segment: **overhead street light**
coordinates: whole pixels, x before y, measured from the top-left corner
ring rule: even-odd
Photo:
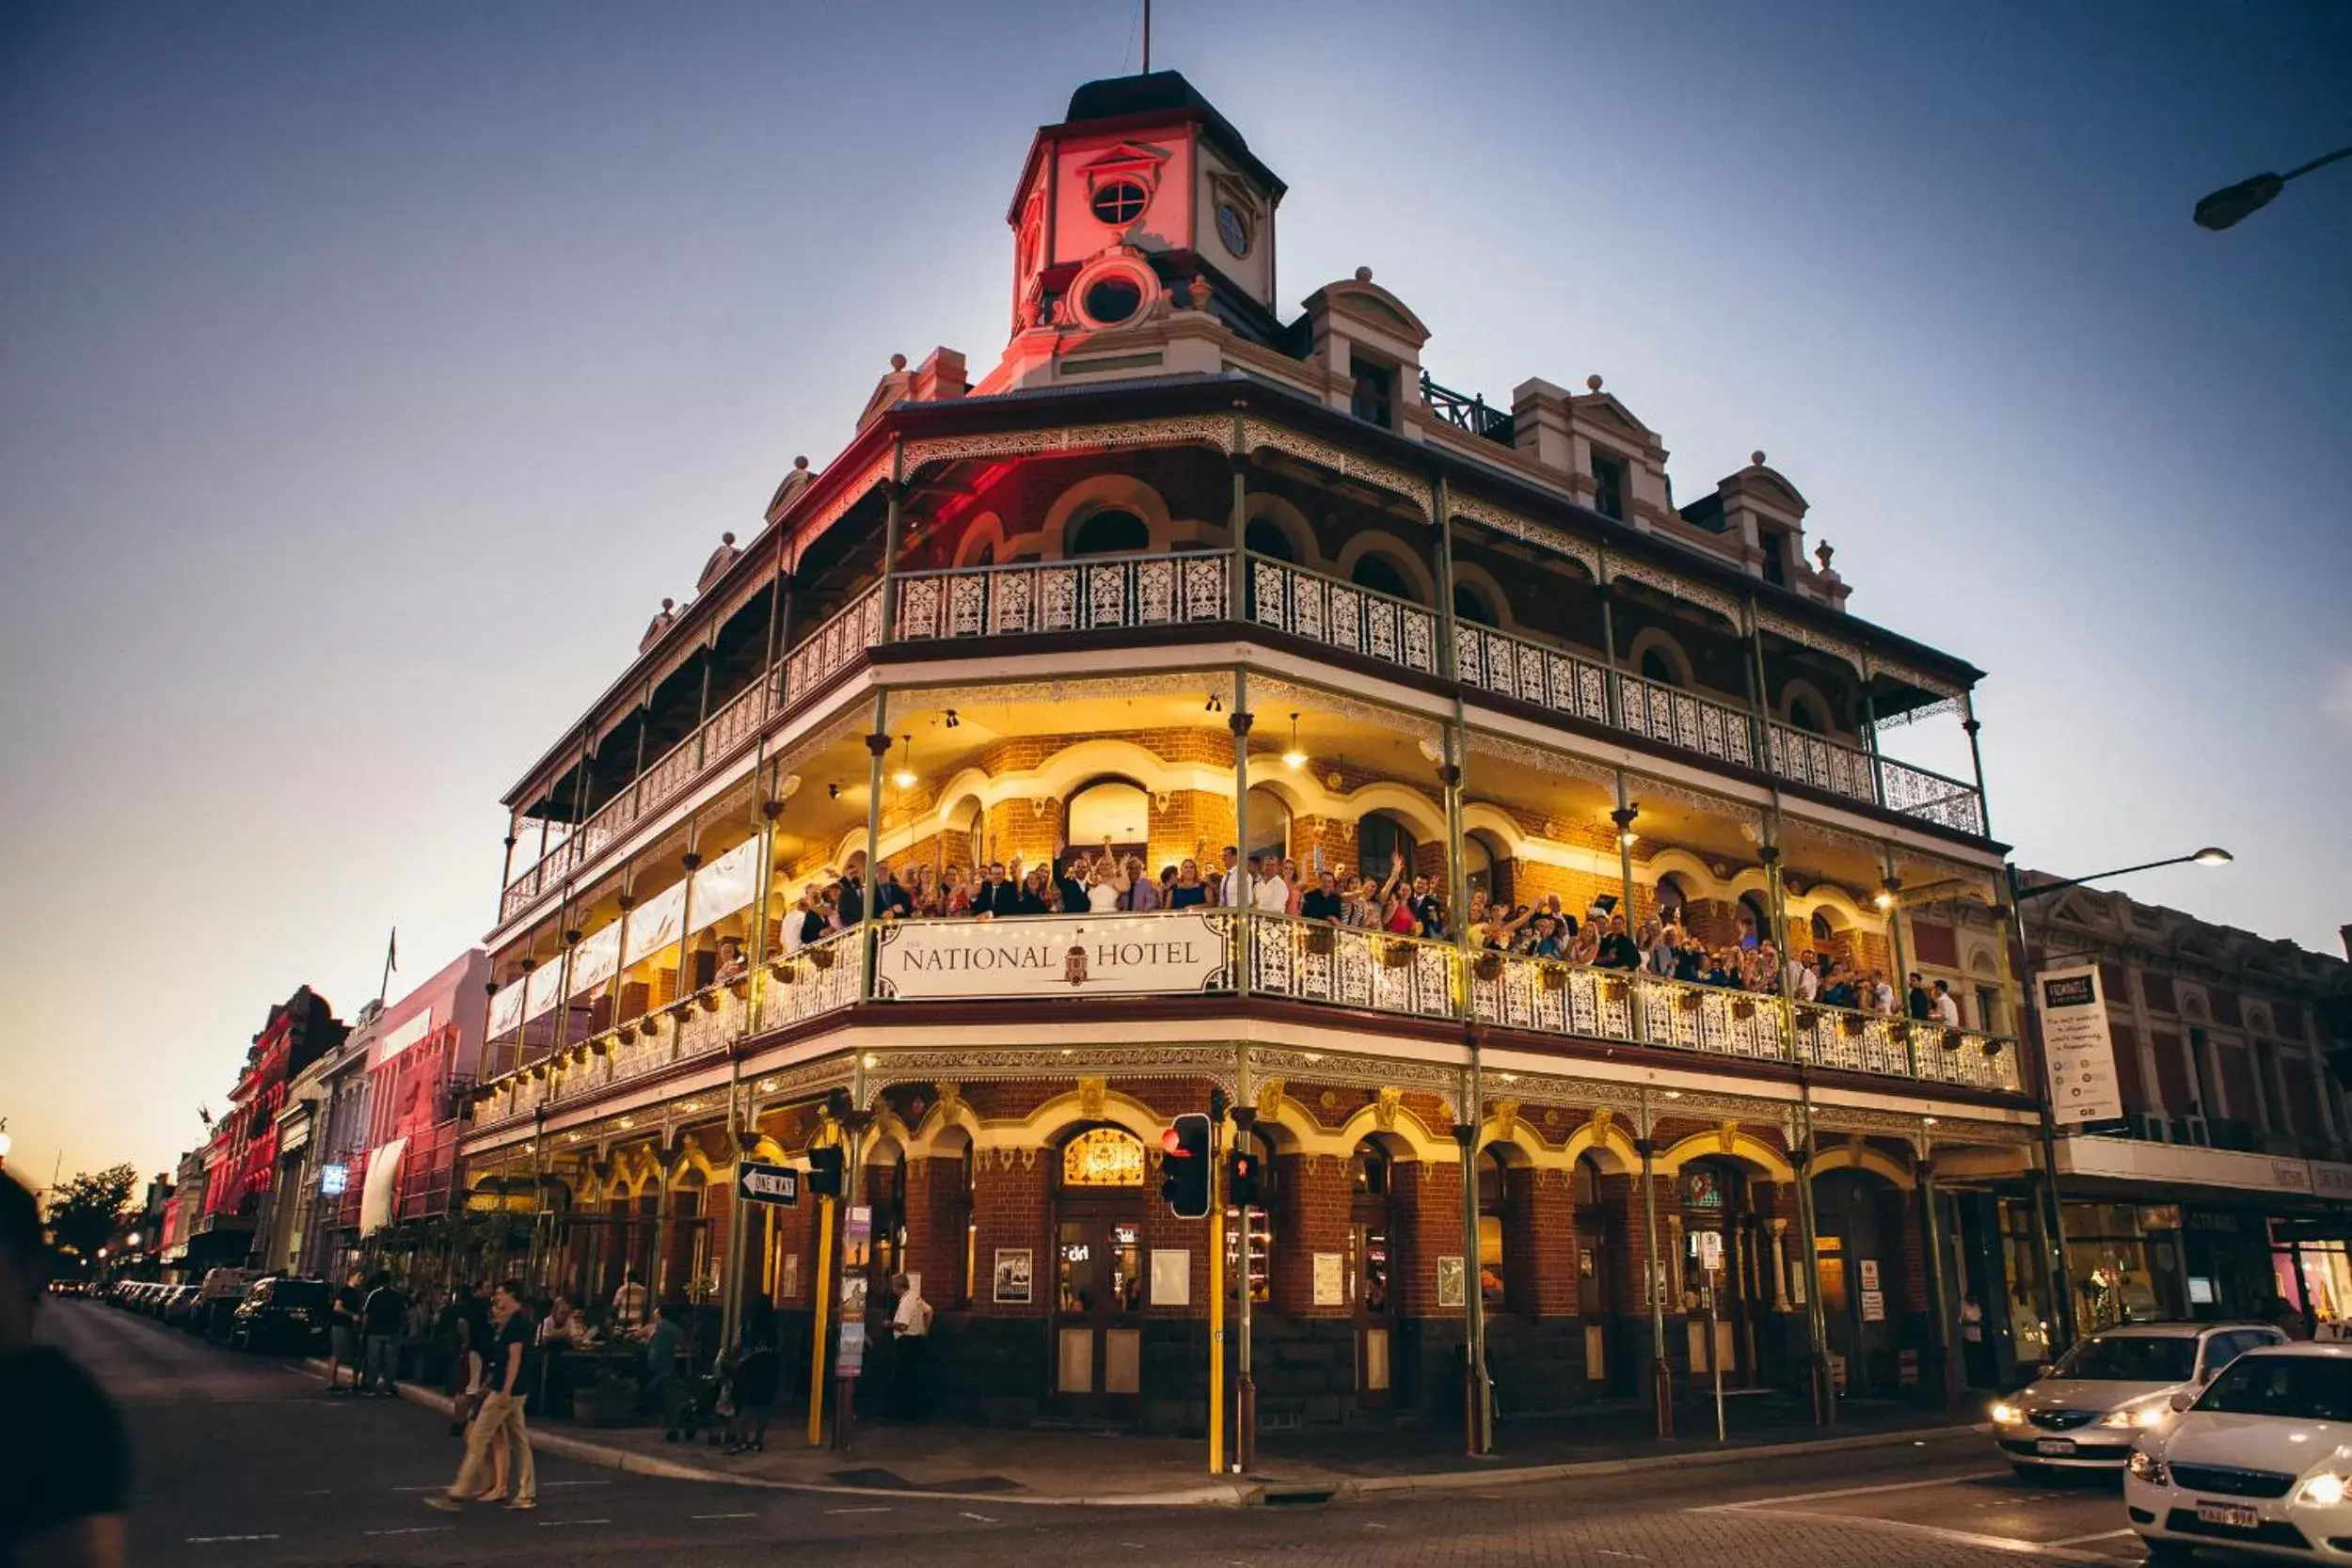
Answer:
[[[2037,1015],[2037,989],[2023,914],[2026,901],[2100,880],[2181,863],[2213,867],[2231,863],[2234,857],[2225,848],[2209,845],[2192,852],[2086,876],[2023,885],[2014,861],[2004,866],[2010,895],[2010,908],[2017,951],[2026,958],[2029,971],[2024,977],[2024,1036],[2034,1040],[2038,1053],[2041,1050]],[[2054,1301],[2058,1333],[2071,1346],[2075,1337],[2075,1323],[2062,1206],[2058,1187],[2056,1129],[2046,1063],[2042,1064],[2043,1084],[2037,1099],[2040,1105],[2040,1137],[2045,1176]]]
[[[2197,203],[2193,216],[2198,226],[2216,231],[2229,229],[2270,203],[2280,194],[2286,182],[2331,163],[2352,156],[2352,147],[2345,147],[2280,174],[2265,172],[2208,194]]]

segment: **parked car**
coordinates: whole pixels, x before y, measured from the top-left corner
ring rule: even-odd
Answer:
[[[330,1289],[326,1280],[294,1276],[270,1276],[255,1281],[232,1313],[229,1336],[231,1348],[255,1352],[274,1350],[304,1353],[325,1346],[329,1317]]]
[[[2177,1414],[2144,1435],[2127,1465],[2124,1486],[2128,1523],[2143,1539],[2152,1564],[2185,1563],[2195,1544],[2241,1549],[2285,1560],[2342,1562],[2352,1541],[2352,1456],[2344,1444],[2352,1432],[2352,1346],[2335,1343],[2283,1343],[2252,1351],[2233,1361],[2201,1391],[2185,1390],[2171,1402]]]
[[[171,1326],[186,1329],[193,1327],[192,1320],[199,1294],[199,1286],[181,1284],[172,1286],[162,1310],[162,1321]]]
[[[258,1272],[239,1267],[217,1266],[208,1270],[199,1287],[196,1306],[191,1308],[191,1330],[214,1340],[226,1342],[234,1311],[258,1275]]]
[[[2033,1384],[1990,1407],[1999,1451],[2024,1475],[2048,1468],[2120,1470],[2126,1465],[2139,1433],[2169,1420],[2173,1395],[2202,1386],[2242,1353],[2284,1342],[2284,1334],[2270,1325],[2249,1323],[2128,1324],[2100,1332],[2077,1343],[2057,1365]]]

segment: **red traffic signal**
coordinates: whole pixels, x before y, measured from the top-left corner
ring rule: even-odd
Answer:
[[[1226,1199],[1229,1205],[1243,1208],[1257,1207],[1262,1201],[1263,1156],[1254,1149],[1237,1147],[1229,1156]]]
[[[1204,1114],[1180,1115],[1163,1135],[1163,1180],[1160,1194],[1179,1218],[1204,1218],[1210,1210],[1210,1120]]]

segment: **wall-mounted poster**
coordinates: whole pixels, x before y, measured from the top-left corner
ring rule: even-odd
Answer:
[[[1438,1257],[1437,1263],[1438,1304],[1442,1308],[1463,1308],[1466,1304],[1466,1280],[1463,1257],[1458,1255]]]
[[[1874,1259],[1858,1259],[1861,1289],[1867,1291],[1875,1291],[1881,1289],[1879,1266],[1878,1260]]]
[[[1343,1305],[1343,1255],[1336,1252],[1319,1252],[1312,1255],[1312,1304],[1319,1307]]]
[[[1190,1256],[1188,1249],[1153,1248],[1151,1254],[1151,1301],[1153,1306],[1184,1307],[1189,1305]]]
[[[994,1255],[993,1301],[1001,1305],[1028,1305],[1032,1302],[1033,1251],[1027,1248],[996,1248]]]
[[[1885,1316],[1883,1293],[1877,1290],[1866,1290],[1860,1292],[1861,1314],[1863,1323],[1882,1323]]]

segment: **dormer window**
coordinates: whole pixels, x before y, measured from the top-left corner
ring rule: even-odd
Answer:
[[[1109,226],[1122,228],[1139,218],[1149,202],[1149,193],[1140,182],[1133,179],[1120,178],[1105,181],[1092,192],[1091,210],[1097,219]]]
[[[1395,373],[1391,367],[1357,356],[1351,357],[1350,370],[1352,384],[1351,411],[1356,418],[1385,428],[1392,428],[1394,402]]]
[[[1765,531],[1761,535],[1763,555],[1762,567],[1763,578],[1771,585],[1788,587],[1788,576],[1787,562],[1788,536],[1778,531]]]
[[[1592,463],[1596,489],[1594,507],[1604,515],[1622,522],[1625,518],[1624,498],[1627,485],[1627,467],[1623,461],[1595,451]]]

